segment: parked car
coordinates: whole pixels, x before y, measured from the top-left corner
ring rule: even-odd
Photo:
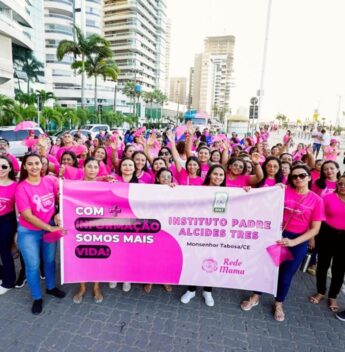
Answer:
[[[39,136],[45,133],[40,127],[36,127],[25,129],[18,131],[14,131],[15,126],[5,126],[0,128],[0,138],[6,139],[10,143],[10,148],[9,152],[17,157],[23,157],[26,152],[28,152],[28,148],[23,142],[28,135],[29,135],[29,131],[34,131],[35,136]]]
[[[109,125],[105,124],[88,124],[81,126],[81,129],[88,130],[91,134],[92,138],[94,138],[102,131],[110,132],[110,128]]]
[[[75,135],[78,131],[77,129],[72,129],[74,130],[65,130],[58,132],[51,136],[52,139],[55,144],[56,139],[59,137],[61,138],[62,137],[64,133],[68,132],[74,137]],[[88,130],[82,129],[80,130],[79,130],[81,134],[87,137],[91,134],[91,136],[92,136],[91,132]]]

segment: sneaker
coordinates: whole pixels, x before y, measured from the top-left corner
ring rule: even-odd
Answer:
[[[117,282],[109,282],[109,284],[108,284],[110,289],[113,289],[117,287]]]
[[[59,289],[55,287],[56,288],[50,289],[46,289],[46,293],[53,296],[57,298],[64,298],[66,295],[66,293]]]
[[[203,291],[203,293],[202,294],[205,300],[205,304],[210,307],[213,307],[214,305],[214,300],[212,296],[212,292]]]
[[[187,290],[183,295],[180,300],[181,300],[182,303],[186,304],[190,302],[190,300],[194,298],[196,294],[194,290],[194,292],[192,291]]]
[[[12,289],[10,288],[6,288],[2,286],[0,286],[0,295],[2,295],[9,291],[10,290]]]
[[[24,287],[27,282],[27,281],[26,277],[22,277],[21,274],[16,282],[15,287],[15,288],[19,289]]]
[[[123,290],[125,292],[129,292],[131,289],[131,283],[123,283],[122,291]]]
[[[43,306],[43,300],[41,299],[37,299],[39,300],[34,300],[32,306],[32,314],[37,315],[38,315],[42,312]]]
[[[340,312],[339,312],[336,314],[336,318],[340,320],[340,321],[344,321],[345,323],[345,310]]]

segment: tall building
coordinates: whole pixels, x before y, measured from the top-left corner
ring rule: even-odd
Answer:
[[[74,41],[74,34],[73,25],[78,26],[86,36],[93,34],[102,34],[102,4],[103,0],[45,0],[44,4],[45,14],[45,46],[47,67],[51,70],[52,76],[52,85],[54,94],[63,106],[75,106],[81,103],[81,76],[70,67],[74,60],[72,55],[65,56],[62,61],[58,61],[56,55],[56,50],[60,41],[64,39]],[[112,104],[114,93],[114,83],[110,82],[103,82],[100,78],[98,81],[98,104]],[[87,105],[93,105],[94,101],[94,79],[86,79],[85,86],[85,99]]]
[[[181,104],[187,104],[187,78],[185,77],[172,77],[174,78],[170,78],[169,101],[170,101]]]
[[[111,47],[113,51],[115,60],[121,71],[118,81],[120,87],[129,81],[134,81],[141,84],[143,90],[149,91],[155,88],[165,91],[167,90],[167,31],[166,0],[104,0],[104,24],[103,29],[105,37],[111,42]]]
[[[30,28],[32,28],[32,22],[30,17],[32,0],[0,0],[0,69],[0,93],[9,96],[14,96],[14,73],[12,49],[12,44],[15,44],[21,47],[33,50],[33,42],[30,33]]]
[[[235,36],[216,36],[206,38],[204,44],[204,52],[196,55],[194,63],[193,84],[192,103],[192,107],[198,109],[208,112],[210,115],[214,111],[230,111],[230,96],[231,80],[233,68],[233,57],[235,41]]]

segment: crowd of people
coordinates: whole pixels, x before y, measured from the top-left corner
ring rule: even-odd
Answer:
[[[22,288],[27,282],[33,299],[32,314],[41,314],[43,307],[40,279],[45,279],[46,294],[62,299],[66,294],[56,286],[55,269],[56,242],[43,241],[46,234],[63,231],[58,208],[59,178],[78,180],[85,182],[117,182],[185,186],[240,187],[249,193],[252,188],[280,186],[285,191],[282,238],[277,243],[291,251],[293,259],[283,262],[279,267],[278,289],[274,304],[274,319],[282,322],[285,318],[283,304],[288,294],[292,280],[309,250],[313,250],[314,258],[311,268],[316,270],[316,292],[309,297],[310,304],[319,304],[327,293],[327,274],[330,267],[332,275],[328,295],[328,307],[340,320],[345,321],[345,313],[338,310],[337,298],[343,283],[345,271],[345,259],[343,255],[345,243],[345,175],[341,175],[339,166],[336,160],[339,153],[339,141],[331,137],[325,145],[325,131],[315,129],[313,146],[300,143],[295,146],[292,133],[288,130],[281,143],[270,146],[269,128],[262,128],[258,131],[241,139],[234,133],[229,137],[221,132],[213,134],[207,129],[200,131],[188,123],[173,130],[158,131],[141,128],[128,130],[122,138],[116,129],[111,133],[102,132],[92,140],[77,133],[74,137],[67,131],[53,143],[52,139],[46,135],[24,141],[30,150],[20,161],[12,154],[7,140],[0,138],[0,234],[1,277],[0,296],[15,288]],[[239,305],[243,311],[248,311],[259,304],[261,292],[254,293]],[[181,303],[188,304],[196,295],[196,286],[189,286],[181,298]],[[74,303],[80,304],[86,294],[87,284],[82,282],[73,298]],[[93,283],[92,289],[95,303],[103,302],[101,283]],[[207,307],[215,304],[211,287],[204,287],[202,293]],[[17,278],[14,259],[17,254],[20,259],[20,270]],[[152,290],[152,284],[146,283],[143,288],[147,294]],[[125,282],[122,289],[127,292],[131,289],[131,283]],[[167,284],[162,287],[169,293],[173,288]],[[118,283],[110,282],[109,287],[114,288]]]

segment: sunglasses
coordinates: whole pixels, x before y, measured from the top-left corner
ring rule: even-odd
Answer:
[[[299,177],[302,181],[303,180],[310,175],[306,174],[308,173],[304,173],[300,174],[297,174],[291,175],[291,179],[293,180],[297,180]]]
[[[233,163],[232,166],[236,168],[243,169],[244,169],[244,165],[243,164]]]
[[[9,168],[9,166],[4,164],[2,166],[1,164],[1,169],[4,170],[10,169]]]
[[[161,155],[164,156],[162,155],[166,156],[170,156],[170,154],[167,150],[166,152],[161,152],[160,155]]]

